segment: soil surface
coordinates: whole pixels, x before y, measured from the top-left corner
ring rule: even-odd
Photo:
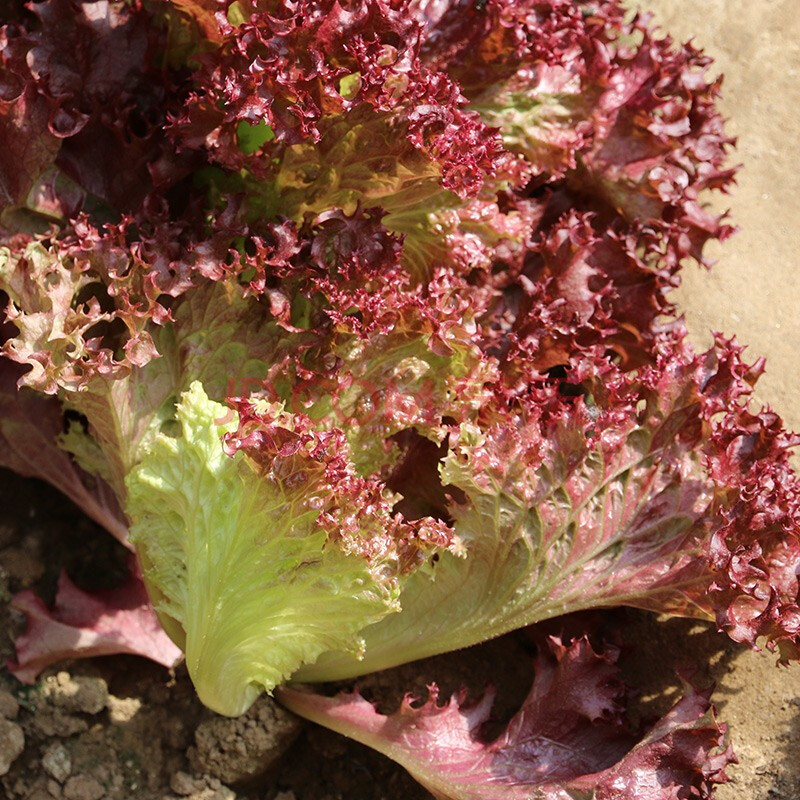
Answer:
[[[300,721],[265,698],[240,720],[223,719],[201,708],[182,669],[170,671],[133,657],[110,657],[66,664],[47,672],[34,687],[24,687],[0,670],[0,797],[12,800],[168,800],[421,800],[428,797],[399,767],[365,748]],[[724,110],[740,143],[736,158],[745,164],[736,190],[718,206],[729,207],[742,232],[711,255],[720,261],[712,272],[688,269],[679,298],[696,341],[707,344],[711,329],[737,335],[754,356],[768,356],[768,371],[758,391],[794,428],[800,429],[794,344],[800,340],[800,282],[793,276],[799,245],[796,165],[800,162],[800,91],[798,84],[800,21],[794,0],[648,0],[665,30],[704,47],[726,75]],[[626,639],[638,645],[621,656],[626,680],[641,690],[639,714],[666,710],[678,690],[676,668],[695,667],[695,682],[716,682],[715,702],[742,763],[729,771],[734,782],[717,790],[719,800],[796,800],[800,795],[800,667],[777,669],[774,656],[738,647],[705,625],[679,620],[662,620],[640,612],[620,611],[616,619],[627,626]],[[50,600],[62,566],[85,589],[99,588],[124,572],[125,552],[49,487],[0,470],[0,663],[13,654],[11,639],[21,622],[7,606],[12,594],[32,586]],[[528,690],[530,642],[520,633],[467,652],[376,676],[369,683],[376,697],[391,697],[437,678],[445,695],[465,681],[478,690],[488,682],[501,685],[500,712],[509,716]]]

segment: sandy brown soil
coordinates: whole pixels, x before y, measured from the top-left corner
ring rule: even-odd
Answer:
[[[0,775],[0,798],[15,800],[311,800],[422,800],[427,796],[402,770],[370,751],[298,721],[265,700],[243,719],[227,721],[201,709],[182,670],[172,673],[137,659],[118,657],[69,664],[48,673],[35,687],[24,688],[0,671]],[[800,25],[796,0],[646,0],[668,31],[705,47],[726,75],[724,109],[739,140],[737,159],[747,164],[735,192],[718,206],[729,207],[743,232],[711,255],[720,261],[712,273],[689,269],[679,296],[695,339],[707,344],[709,328],[737,334],[755,356],[768,355],[769,367],[759,394],[800,430],[794,345],[800,338],[800,282],[793,276],[800,240],[794,221],[798,210],[796,164],[800,163],[800,91],[798,84]],[[742,764],[730,771],[735,782],[718,790],[718,800],[797,800],[800,796],[800,667],[777,670],[774,655],[750,653],[702,625],[626,611],[621,614],[637,647],[623,656],[626,678],[642,689],[642,702],[653,711],[666,709],[677,690],[676,666],[696,666],[698,682],[714,680],[720,717],[727,722]],[[0,472],[0,507],[4,508],[0,537],[0,662],[11,654],[10,636],[18,622],[6,607],[12,594],[30,585],[51,593],[58,568],[65,565],[80,585],[91,588],[125,558],[109,538],[69,508],[47,487]],[[492,644],[471,662],[463,658],[433,665],[452,689],[470,671],[475,683],[498,678],[494,664],[525,663],[525,640],[511,639]],[[512,691],[507,703],[524,695],[526,672],[504,676]],[[412,674],[377,679],[377,683],[411,688]]]

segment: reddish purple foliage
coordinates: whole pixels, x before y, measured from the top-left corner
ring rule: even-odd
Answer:
[[[319,650],[299,674],[346,675],[472,642],[571,608],[625,604],[713,620],[736,640],[754,645],[761,637],[786,660],[800,657],[800,486],[787,458],[797,441],[772,410],[750,407],[751,389],[763,366],[745,364],[740,346],[721,337],[707,354],[693,354],[670,295],[688,261],[704,262],[704,244],[733,232],[725,218],[704,208],[704,191],[725,191],[735,176],[725,157],[732,144],[716,107],[720,84],[700,50],[655,36],[648,16],[627,14],[617,0],[187,0],[122,3],[46,0],[19,11],[0,33],[0,288],[8,295],[0,365],[0,464],[51,481],[120,539],[125,539],[124,511],[136,525],[126,481],[159,443],[176,436],[175,404],[192,384],[229,409],[225,451],[320,532],[323,550],[367,563],[388,598],[397,587],[399,606],[363,630],[364,660]],[[446,721],[485,770],[504,770],[504,797],[536,784],[560,799],[568,788],[602,797],[707,797],[729,758],[703,695],[693,692],[637,746],[618,726],[617,685],[608,659],[577,643],[540,656],[534,692],[506,734],[488,745],[477,730],[489,706],[405,706],[391,722],[402,735],[410,719],[435,739]],[[139,583],[92,599],[64,579],[52,615],[28,594],[20,600],[41,636],[19,641],[24,676],[31,678],[50,658],[119,648],[164,659]],[[548,738],[573,743],[561,767],[525,738],[554,721],[553,697],[566,727]],[[180,606],[160,583],[169,570],[144,559],[159,611],[180,640]],[[567,696],[556,685],[564,677],[586,691]],[[64,408],[79,416],[78,426],[64,426]],[[445,616],[453,601],[464,609],[456,620]],[[377,716],[353,699],[363,721]],[[184,552],[173,544],[149,555]]]
[[[66,659],[125,653],[144,656],[166,666],[174,666],[181,659],[181,653],[163,631],[149,601],[141,577],[133,573],[125,584],[113,590],[89,593],[78,588],[63,572],[59,579],[58,590],[53,608],[49,609],[37,595],[29,590],[19,593],[12,602],[12,607],[25,614],[28,624],[26,632],[16,640],[17,661],[8,665],[9,671],[20,681],[32,684],[43,669]]]
[[[714,784],[727,781],[723,768],[736,759],[726,741],[726,727],[716,723],[707,694],[687,687],[686,694],[664,718],[659,721],[639,740],[624,722],[626,691],[617,674],[614,650],[598,655],[584,638],[566,645],[556,638],[543,643],[534,664],[534,683],[521,708],[495,739],[487,740],[482,732],[491,716],[494,693],[490,688],[477,703],[467,704],[465,691],[440,704],[436,685],[429,686],[429,697],[422,705],[407,695],[395,713],[384,716],[356,692],[330,698],[288,688],[278,690],[278,698],[293,711],[379,750],[405,767],[439,800],[510,800],[534,797],[553,800],[582,796],[596,800],[675,800],[688,797],[711,798]]]

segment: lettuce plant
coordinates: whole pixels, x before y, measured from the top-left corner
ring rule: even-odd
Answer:
[[[137,651],[171,664],[179,646],[201,700],[223,714],[242,714],[259,694],[287,682],[344,679],[469,645],[576,610],[624,605],[713,621],[739,642],[764,641],[785,660],[798,656],[798,484],[786,455],[796,442],[771,410],[751,410],[749,393],[763,366],[744,363],[741,346],[720,336],[709,352],[694,354],[668,295],[686,261],[703,261],[703,244],[732,233],[727,221],[704,208],[700,194],[730,184],[726,136],[715,103],[720,82],[705,77],[709,61],[690,45],[679,47],[612,0],[281,0],[97,2],[45,0],[30,4],[2,28],[0,288],[8,297],[0,370],[0,463],[51,481],[137,554],[131,586],[103,600],[112,619],[139,608],[138,632],[121,643],[105,636],[92,652]],[[602,757],[534,778],[505,774],[513,798],[539,785],[544,797],[622,797],[611,789],[666,747],[679,754],[673,780],[706,792],[729,758],[701,695],[693,694],[635,750],[615,732]],[[601,677],[606,661],[577,642],[544,646],[537,683],[576,660]],[[37,605],[37,635],[20,642],[17,674],[30,680],[46,663],[47,612]],[[459,782],[438,785],[419,764],[426,737],[391,751],[440,796],[469,796]],[[398,731],[430,716],[429,736],[460,713],[454,702],[401,711]],[[336,726],[375,745],[376,716],[357,702]],[[331,702],[284,691],[285,702],[314,718],[331,721]],[[89,627],[66,589],[50,625]],[[520,742],[509,734],[482,760],[502,761]],[[170,642],[157,638],[137,571]],[[610,723],[612,704],[575,727]],[[689,756],[685,738],[701,738],[703,758]],[[540,726],[542,703],[520,724]]]

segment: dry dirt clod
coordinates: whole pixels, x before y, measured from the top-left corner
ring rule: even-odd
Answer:
[[[53,705],[67,712],[80,712],[90,714],[96,714],[105,708],[108,700],[108,688],[105,680],[101,678],[82,676],[72,676],[63,671],[45,681],[45,695],[51,701]]]
[[[5,690],[0,690],[0,717],[10,720],[16,719],[19,711],[19,704],[12,694]]]
[[[233,719],[218,716],[200,723],[195,733],[195,747],[189,749],[188,757],[195,772],[206,772],[228,784],[249,780],[263,774],[282,757],[301,730],[302,723],[294,716],[277,705],[270,697],[262,696],[244,716]]]
[[[68,737],[87,730],[88,726],[85,720],[70,714],[66,714],[59,710],[47,708],[39,711],[31,723],[37,733],[46,737]]]
[[[53,743],[45,752],[42,757],[42,768],[51,776],[56,780],[62,783],[70,776],[72,768],[71,756],[68,750],[60,743]]]
[[[0,775],[7,774],[12,764],[19,756],[23,752],[25,744],[25,738],[22,728],[14,722],[0,718]]]
[[[187,800],[236,800],[236,794],[217,779],[207,775],[197,778],[182,772],[177,772],[171,777],[170,788],[175,794]],[[164,800],[174,800],[174,798],[165,797]]]
[[[109,694],[107,699],[107,703],[109,714],[109,719],[112,724],[119,725],[125,724],[131,721],[141,708],[143,702],[138,698],[119,698]]]
[[[97,780],[92,777],[83,775],[78,775],[70,778],[64,787],[63,796],[67,800],[100,800],[104,797],[105,791],[103,787]]]
[[[170,787],[172,791],[181,796],[188,796],[197,790],[197,781],[185,772],[179,771],[173,775],[170,781]]]

